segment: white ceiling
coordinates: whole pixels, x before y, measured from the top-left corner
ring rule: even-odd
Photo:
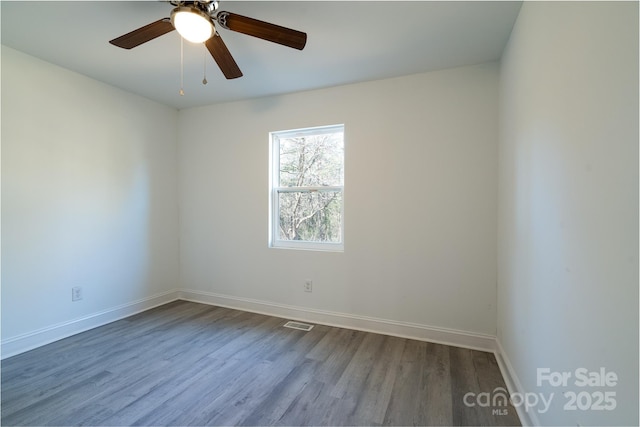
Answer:
[[[354,1],[221,1],[221,9],[306,32],[309,39],[304,50],[300,51],[222,29],[220,33],[245,76],[226,81],[204,46],[184,42],[184,96],[180,96],[180,38],[175,31],[128,51],[108,44],[109,40],[170,14],[172,7],[168,2],[150,1],[77,1],[65,2],[1,1],[1,42],[5,45],[117,87],[179,109],[203,105],[406,75],[440,69],[480,63],[499,59],[519,11],[521,2],[504,2]],[[208,85],[202,85],[205,62]]]

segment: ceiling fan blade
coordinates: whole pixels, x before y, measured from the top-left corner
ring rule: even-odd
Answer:
[[[227,79],[233,79],[241,77],[243,75],[231,54],[220,36],[216,33],[213,37],[204,42],[205,45]]]
[[[171,22],[167,17],[147,25],[114,39],[109,42],[114,45],[126,49],[130,49],[140,45],[169,32],[175,30]]]
[[[307,37],[306,33],[247,17],[229,12],[218,12],[217,17],[218,23],[224,28],[266,40],[300,50],[304,48],[306,43]]]

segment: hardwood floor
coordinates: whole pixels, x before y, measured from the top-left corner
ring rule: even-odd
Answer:
[[[520,425],[514,407],[500,408],[506,415],[493,414],[496,408],[464,405],[463,398],[466,393],[492,392],[497,387],[506,388],[493,354],[431,343],[319,325],[307,332],[283,328],[284,319],[182,301],[177,301],[2,361],[1,425],[373,425]]]

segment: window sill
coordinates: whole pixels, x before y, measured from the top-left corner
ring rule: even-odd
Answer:
[[[331,252],[344,252],[344,244],[325,243],[303,242],[295,241],[297,242],[287,241],[277,241],[270,244],[269,247],[275,249],[303,250],[304,251]]]

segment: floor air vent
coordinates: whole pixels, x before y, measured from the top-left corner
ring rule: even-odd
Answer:
[[[284,326],[285,327],[300,330],[306,331],[310,331],[313,327],[313,325],[299,322],[292,321],[288,321]]]

